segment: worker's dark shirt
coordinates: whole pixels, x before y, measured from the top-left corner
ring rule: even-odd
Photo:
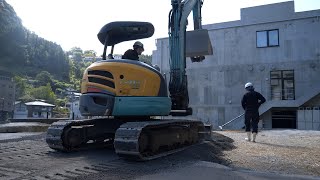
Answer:
[[[122,57],[122,59],[139,60],[139,57],[137,51],[130,49],[126,51]]]
[[[263,104],[266,100],[260,93],[253,90],[248,92],[243,96],[241,103],[243,108],[246,112],[258,112],[258,110],[261,104]]]

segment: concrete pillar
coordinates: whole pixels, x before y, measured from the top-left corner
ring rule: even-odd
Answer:
[[[313,122],[312,118],[313,120],[312,115],[313,111],[311,107],[307,107],[305,110],[305,116],[306,126],[306,130],[312,130],[313,128]]]
[[[304,108],[299,108],[299,110],[297,112],[297,129],[301,130],[305,130],[306,129],[306,125],[304,111],[305,111]]]
[[[313,110],[313,130],[320,130],[320,110],[319,110],[320,108],[318,107],[314,107]]]

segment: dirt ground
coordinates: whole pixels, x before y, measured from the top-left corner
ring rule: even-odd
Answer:
[[[254,170],[262,172],[273,172],[285,174],[312,175],[320,178],[320,131],[276,130],[260,132],[256,143],[244,141],[246,134],[239,131],[217,131],[213,132],[211,141],[196,145],[174,154],[151,161],[145,162],[134,162],[126,161],[120,158],[115,154],[114,149],[101,149],[82,151],[71,153],[65,153],[57,152],[49,148],[45,141],[46,133],[17,137],[13,139],[6,137],[0,140],[0,179],[75,179],[79,180],[98,179],[132,179],[163,172],[175,171],[181,168],[192,166],[193,164],[204,161],[217,163],[237,169],[245,169]]]
[[[290,174],[320,176],[320,131],[283,130],[266,130],[259,132],[255,143],[245,141],[246,133],[242,131],[215,131],[213,134],[213,139],[212,143],[219,145],[223,148],[223,144],[228,145],[224,148],[223,155],[223,159],[220,163],[236,168],[268,172],[273,172],[283,174]],[[230,141],[234,141],[231,146]]]

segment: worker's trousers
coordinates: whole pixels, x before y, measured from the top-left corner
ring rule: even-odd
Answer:
[[[252,133],[257,133],[258,131],[259,116],[259,112],[257,111],[249,112],[251,111],[246,111],[245,114],[245,130],[246,132],[250,132],[252,129]]]

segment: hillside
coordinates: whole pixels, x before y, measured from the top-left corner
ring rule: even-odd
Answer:
[[[40,37],[23,26],[20,19],[15,12],[11,5],[10,5],[4,0],[0,0],[0,70],[0,74],[25,76],[34,77],[42,71],[48,71],[56,79],[65,81],[69,81],[69,62],[61,46]]]

